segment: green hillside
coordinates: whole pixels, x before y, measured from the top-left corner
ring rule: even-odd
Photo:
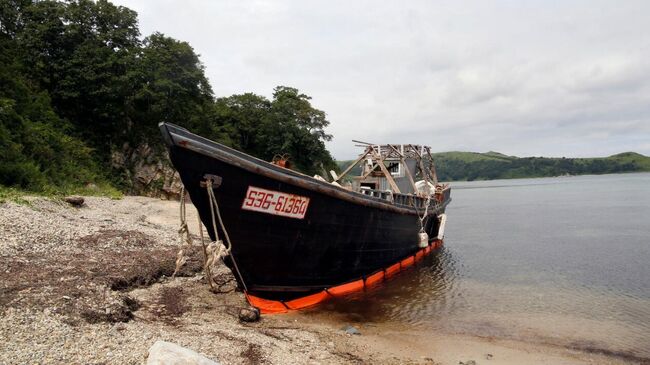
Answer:
[[[540,177],[571,175],[616,173],[650,171],[650,157],[632,152],[627,152],[603,158],[572,158],[520,157],[508,156],[494,152],[483,153],[463,152],[446,152],[434,154],[439,177],[442,181],[467,180],[483,180],[517,178]]]
[[[650,171],[650,157],[633,152],[622,153],[603,158],[561,158],[508,156],[500,153],[491,151],[486,153],[452,151],[433,154],[437,169],[438,176],[441,181],[464,181],[557,176],[570,175],[620,173]],[[338,161],[339,167],[343,170],[351,161]],[[353,175],[357,171],[352,171]]]
[[[644,171],[650,171],[650,157],[646,156],[633,152],[626,152],[610,156],[607,158],[620,163],[630,163],[636,166],[638,166]]]

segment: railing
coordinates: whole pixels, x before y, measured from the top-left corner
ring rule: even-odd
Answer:
[[[359,192],[365,195],[374,197],[386,200],[394,203],[394,204],[417,208],[418,209],[424,209],[426,204],[427,200],[426,198],[420,197],[410,194],[394,193],[390,191],[385,191],[377,190],[366,188],[362,188]],[[430,204],[434,205],[438,204],[435,199],[431,199]]]
[[[392,202],[393,200],[393,193],[390,191],[385,191],[377,190],[366,188],[361,188],[360,191],[362,194],[387,200]]]

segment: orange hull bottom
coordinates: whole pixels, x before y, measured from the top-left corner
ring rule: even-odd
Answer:
[[[315,306],[333,297],[340,297],[354,293],[363,291],[377,285],[400,272],[405,270],[413,265],[435,250],[442,246],[443,240],[435,240],[430,243],[428,247],[422,248],[412,255],[386,268],[359,279],[328,288],[316,293],[288,301],[284,301],[268,300],[246,293],[246,297],[250,305],[258,309],[263,314],[285,313],[291,310],[299,310]]]

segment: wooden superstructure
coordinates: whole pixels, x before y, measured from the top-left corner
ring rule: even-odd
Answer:
[[[431,188],[438,185],[434,162],[429,146],[409,144],[388,144],[380,145],[357,141],[353,141],[364,147],[364,152],[339,175],[333,181],[338,183],[347,178],[351,180],[353,190],[360,191],[367,189],[383,191],[389,190],[395,194],[412,194],[420,196],[432,193]],[[350,176],[351,172],[360,166],[360,174],[356,176]]]

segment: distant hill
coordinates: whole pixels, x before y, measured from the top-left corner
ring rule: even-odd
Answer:
[[[572,175],[617,173],[650,171],[650,157],[633,152],[626,152],[602,158],[561,158],[508,156],[501,153],[491,151],[486,153],[452,151],[433,154],[440,181],[464,181],[557,176]],[[343,169],[352,161],[338,161],[339,166]]]

